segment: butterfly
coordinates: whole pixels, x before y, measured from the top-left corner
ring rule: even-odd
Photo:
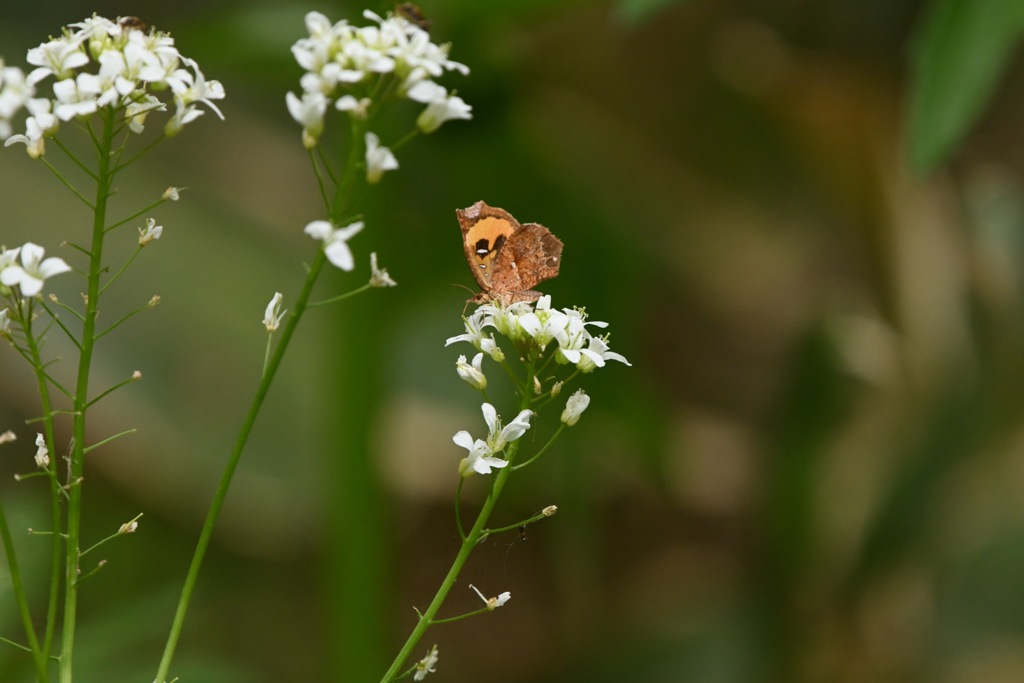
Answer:
[[[455,211],[462,231],[466,258],[475,279],[483,291],[469,300],[477,304],[499,301],[505,305],[523,301],[536,301],[543,294],[530,288],[538,283],[558,275],[563,243],[545,227],[535,223],[521,224],[505,210],[479,201],[467,208]]]

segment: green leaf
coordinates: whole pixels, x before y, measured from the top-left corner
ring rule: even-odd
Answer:
[[[1024,3],[1019,0],[935,0],[913,45],[910,119],[909,124],[909,151],[911,168],[922,177],[934,170],[963,138],[984,109],[995,89],[1024,28]]]

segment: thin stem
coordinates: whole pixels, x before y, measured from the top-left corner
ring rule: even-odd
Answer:
[[[65,154],[86,173],[95,180],[97,179],[96,174],[73,155],[60,141],[59,137],[53,135],[52,139]]]
[[[111,277],[105,285],[98,291],[101,296],[131,264],[144,247],[140,244],[129,259],[115,275]]]
[[[324,154],[322,147],[318,145],[317,147],[317,151],[328,175],[336,187],[339,183],[339,182],[330,165],[328,160]]]
[[[42,652],[44,661],[50,656],[56,621],[56,613],[59,595],[61,559],[61,540],[60,536],[61,520],[60,502],[62,490],[55,476],[50,473],[51,513],[53,529],[53,538],[51,550],[51,568],[47,615]],[[38,346],[31,328],[32,318],[30,306],[28,322],[25,327],[26,336],[36,373],[39,393],[42,402],[45,439],[51,453],[56,453],[53,422],[53,414],[46,374],[42,364]]]
[[[189,569],[155,680],[161,682],[165,680],[170,666],[195,584],[217,520],[240,458],[264,400],[302,315],[305,310],[314,285],[326,261],[326,253],[321,248],[311,267],[302,290],[261,381],[231,453],[206,519]]]
[[[69,241],[66,241],[63,243],[79,251],[88,257],[91,257],[91,253],[83,247],[77,244],[73,243]]]
[[[62,414],[73,415],[77,414],[73,411],[63,410],[51,410],[50,413],[52,415],[57,415]],[[45,416],[40,416],[42,417],[38,417],[25,420],[25,424],[27,425],[46,420]]]
[[[127,314],[115,323],[105,330],[97,335],[92,340],[93,342],[101,338],[115,329],[120,325],[135,315],[145,310],[152,308],[152,303],[147,303],[147,304]]]
[[[467,539],[461,523],[460,508],[460,500],[461,492],[465,478],[460,475],[460,476],[455,499],[455,512],[457,527],[461,540],[465,543]]]
[[[112,225],[105,228],[105,232],[108,232],[144,214],[149,212],[167,201],[166,199],[162,198],[160,200],[130,216]]]
[[[478,610],[455,617],[440,619],[434,619],[430,621],[430,625],[446,623],[457,621],[462,619],[480,614],[485,612],[492,611],[487,606]]]
[[[520,392],[524,396],[528,395],[518,377],[505,360],[503,359],[499,363],[513,381],[516,387]]]
[[[124,536],[127,532],[123,532],[119,529],[118,531],[102,540],[85,550],[81,552],[80,557],[82,557],[111,540],[120,536]],[[135,522],[143,516],[143,513],[139,513],[136,517],[129,521],[126,525],[130,525]]]
[[[35,631],[21,579],[11,536],[2,505],[0,505],[0,531],[9,569],[19,611],[37,670],[39,681],[47,681],[46,659],[42,654]]]
[[[90,208],[95,211],[95,207],[60,174],[58,170],[49,163],[44,156],[40,156],[39,158],[57,177],[70,191]]]
[[[73,407],[78,414],[74,417],[73,430],[74,445],[71,454],[67,485],[69,489],[65,552],[65,593],[60,662],[60,683],[71,683],[72,677],[79,577],[82,482],[85,448],[86,407],[88,403],[88,388],[92,356],[96,338],[95,333],[103,248],[107,204],[112,176],[110,167],[114,111],[110,106],[99,111],[102,122],[102,136],[97,147],[99,162],[88,277],[88,291],[76,390]]]
[[[552,444],[561,434],[566,427],[566,423],[561,423],[558,429],[545,445],[530,459],[520,464],[513,467],[514,470],[519,470],[529,465],[538,459]]]
[[[268,363],[269,365],[272,344],[273,334],[271,331],[268,335],[268,339],[267,343],[263,368],[261,376],[265,376],[267,371]]]
[[[80,322],[84,322],[84,316],[76,311],[74,309],[60,301],[54,297],[51,297],[51,301],[58,306],[68,311],[74,315]],[[47,309],[48,313],[50,311]]]
[[[87,453],[122,436],[137,432],[137,429],[133,428],[134,429],[127,430],[107,438],[88,447],[84,448],[83,452]]]
[[[147,152],[153,147],[164,139],[165,134],[162,134],[142,150],[125,162],[115,167],[111,172],[111,176],[115,174],[131,164]]]
[[[53,313],[42,299],[39,299],[40,303],[51,317],[65,333],[68,337],[76,346],[80,352],[82,347],[80,342],[60,320],[57,315]]]
[[[47,380],[66,396],[73,401],[73,396],[61,385],[48,374],[44,371],[43,373]],[[11,345],[32,365],[32,359],[26,351],[16,344]]]
[[[543,399],[546,394],[549,397],[533,409],[537,412],[551,402],[556,397],[551,395],[551,390],[533,399],[534,401]],[[564,380],[562,381],[560,389],[564,389],[569,383],[579,375],[581,371],[577,369],[574,373]]]
[[[528,519],[512,525],[495,529],[485,529],[483,533],[490,534],[495,534],[518,529],[546,518],[549,516],[542,512]]]
[[[117,384],[105,391],[95,398],[91,400],[86,404],[86,408],[90,407],[106,396],[127,384],[137,380],[134,376]]]
[[[397,150],[416,137],[420,133],[420,129],[417,127],[389,147],[393,151]]]
[[[310,308],[322,306],[335,303],[367,290],[372,287],[369,283],[363,286],[344,294],[325,300],[309,303],[308,306]]]
[[[310,148],[309,153],[312,166],[317,179],[319,189],[327,211],[330,212],[331,207],[330,203],[319,167],[314,150]]]

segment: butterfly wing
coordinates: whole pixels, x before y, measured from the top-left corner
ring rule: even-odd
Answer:
[[[490,290],[498,294],[507,293],[511,294],[523,292],[542,281],[556,276],[559,272],[563,243],[545,227],[535,223],[521,225],[506,242],[499,251],[494,261],[490,283]]]
[[[481,200],[470,207],[455,211],[462,230],[465,254],[473,276],[482,290],[489,291],[493,288],[493,280],[497,257],[521,225],[506,211],[497,207],[490,207]]]

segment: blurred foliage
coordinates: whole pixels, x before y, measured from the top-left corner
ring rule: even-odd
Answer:
[[[324,278],[322,293],[345,291],[364,277],[372,250],[400,284],[304,320],[242,462],[191,608],[173,673],[185,681],[375,681],[449,566],[457,545],[451,507],[458,454],[450,435],[479,425],[479,401],[453,373],[461,315],[469,283],[453,211],[481,199],[551,228],[566,244],[562,274],[542,287],[559,306],[585,305],[594,319],[611,322],[612,346],[633,362],[588,376],[592,407],[566,439],[509,486],[493,522],[509,524],[553,503],[560,513],[519,537],[493,538],[474,555],[444,611],[468,611],[478,599],[464,584],[514,595],[501,612],[432,629],[421,647],[440,645],[439,681],[1014,681],[1024,678],[1024,420],[1024,80],[1017,1],[850,0],[538,2],[423,1],[435,37],[453,43],[452,57],[472,66],[470,78],[444,81],[475,107],[473,122],[455,122],[401,150],[400,165],[370,196],[365,231],[352,242],[361,270]],[[150,680],[197,533],[263,360],[262,309],[275,290],[294,298],[313,247],[300,229],[320,212],[313,174],[282,100],[301,74],[288,52],[310,8],[358,21],[361,5],[293,2],[141,3],[16,0],[0,9],[0,51],[10,64],[59,26],[92,13],[136,14],[173,33],[182,49],[228,88],[224,123],[209,115],[158,149],[120,182],[117,209],[123,217],[171,184],[190,188],[158,217],[166,232],[111,291],[109,308],[126,310],[158,292],[163,303],[110,337],[95,361],[97,387],[112,384],[139,368],[145,378],[99,404],[90,439],[138,426],[141,431],[90,454],[85,539],[99,539],[144,510],[139,533],[104,547],[108,564],[82,593],[82,680]],[[0,152],[3,242],[57,245],[83,228],[83,217],[48,173],[16,147]],[[39,412],[30,374],[12,353],[0,353],[0,430],[16,426],[21,440],[0,457],[0,493],[16,530],[44,522],[43,492],[10,476],[30,467],[31,430],[20,426]],[[5,569],[0,569],[0,635],[16,637],[18,624]],[[26,681],[31,668],[19,652],[0,648],[0,683]],[[44,566],[47,546],[19,533],[25,566]],[[408,111],[381,123],[384,142],[400,138],[412,118]],[[134,242],[130,224],[110,257],[127,258]],[[470,481],[464,515],[479,504],[482,483]],[[52,285],[62,300],[78,296],[71,278]],[[42,600],[41,573],[28,570],[30,597]]]

